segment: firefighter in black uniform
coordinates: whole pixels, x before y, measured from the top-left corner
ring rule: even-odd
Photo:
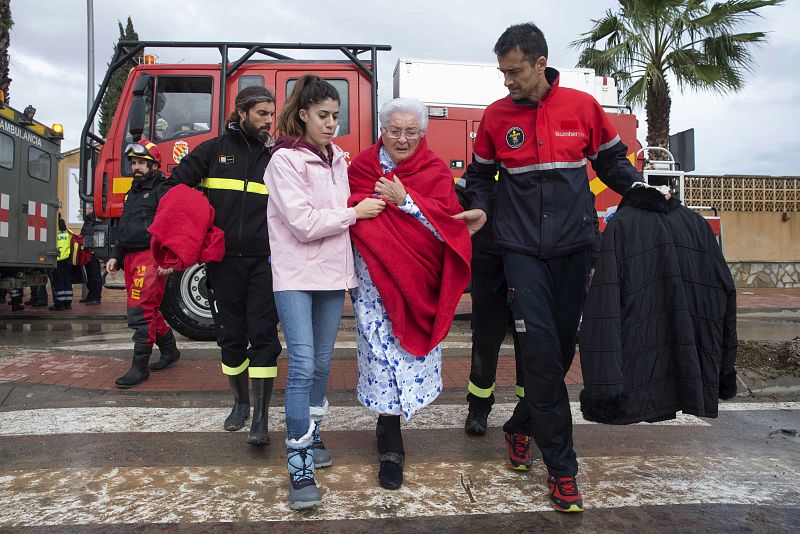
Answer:
[[[225,133],[219,137],[202,143],[182,159],[171,175],[171,180],[193,186],[201,185],[215,211],[215,225],[224,230],[226,252],[222,262],[207,264],[207,280],[212,312],[217,328],[217,342],[221,349],[222,372],[227,375],[234,395],[234,407],[224,423],[225,430],[234,431],[243,428],[250,411],[248,376],[252,379],[254,408],[248,443],[262,445],[270,443],[267,433],[268,411],[274,379],[277,374],[277,358],[281,350],[277,329],[278,317],[274,301],[266,214],[268,193],[263,181],[264,172],[270,157],[270,129],[275,113],[275,102],[271,92],[260,86],[250,86],[240,91],[235,100],[235,109],[228,119]]]
[[[502,250],[493,240],[491,220],[472,237],[473,250],[471,263],[472,277],[471,281],[472,311],[471,318],[472,344],[471,367],[468,385],[469,410],[465,423],[465,433],[478,436],[486,433],[488,416],[495,401],[494,392],[499,351],[511,324],[511,315],[508,303],[507,286],[503,267]],[[524,397],[521,357],[517,333],[512,329],[514,346],[516,377],[516,395],[520,398]],[[456,190],[462,207],[468,205],[464,194],[466,175],[456,182]],[[516,470],[521,467],[512,465]],[[529,439],[529,433],[523,436]]]

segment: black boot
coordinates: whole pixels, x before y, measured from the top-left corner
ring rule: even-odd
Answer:
[[[385,415],[379,415],[376,431],[377,436],[380,467],[378,475],[380,484],[383,488],[392,490],[399,489],[403,483],[404,449],[400,426],[400,415],[391,416]]]
[[[116,380],[115,383],[119,388],[130,388],[140,383],[149,378],[148,362],[152,353],[152,344],[135,343],[132,364],[130,370],[124,375]]]
[[[268,414],[274,379],[275,378],[252,378],[252,384],[253,400],[254,406],[252,423],[247,439],[247,443],[259,446],[267,445],[271,442],[268,433]]]
[[[488,423],[488,416],[491,410],[491,405],[480,405],[471,403],[469,407],[468,415],[465,422],[465,432],[471,435],[480,436],[485,435]]]
[[[250,409],[248,383],[248,373],[245,371],[238,375],[232,376],[228,376],[229,382],[234,395],[234,405],[231,412],[224,422],[224,429],[227,431],[237,431],[245,426],[245,422],[249,415]]]
[[[178,361],[181,355],[177,347],[175,338],[172,330],[168,330],[168,332],[160,338],[156,338],[156,345],[158,346],[160,353],[160,359],[156,362],[149,365],[149,370],[158,371],[163,370]]]

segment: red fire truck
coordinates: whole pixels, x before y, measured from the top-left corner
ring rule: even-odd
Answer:
[[[82,132],[81,157],[82,200],[93,203],[95,212],[106,224],[99,225],[90,243],[101,258],[108,256],[123,202],[132,180],[129,165],[123,153],[128,144],[142,137],[155,141],[164,157],[163,170],[168,174],[197,144],[220,134],[235,97],[242,88],[258,83],[274,91],[279,110],[299,76],[311,72],[329,80],[339,91],[341,97],[339,126],[336,142],[346,153],[355,155],[377,140],[377,52],[391,50],[389,45],[359,44],[193,43],[120,41]],[[399,60],[394,73],[394,96],[417,97],[428,105],[430,119],[426,137],[431,148],[449,164],[455,179],[462,176],[471,157],[473,140],[485,106],[506,94],[496,65]],[[203,265],[170,276],[162,308],[165,318],[178,332],[193,339],[214,340],[214,326],[208,303]],[[618,106],[613,79],[596,77],[589,69],[563,69],[561,83],[593,93],[607,108],[633,160],[640,146],[636,138],[636,119],[629,109]],[[122,67],[130,71],[106,140],[89,131],[112,74]],[[194,48],[217,49],[222,56],[219,64],[158,64],[147,54],[141,63],[132,60],[146,51],[159,48]],[[599,212],[618,203],[618,197],[591,173],[590,178]],[[285,51],[341,52],[345,59],[320,61],[297,60],[284,55]]]

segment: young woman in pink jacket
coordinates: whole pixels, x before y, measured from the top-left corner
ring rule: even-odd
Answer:
[[[329,83],[313,75],[306,75],[297,81],[278,118],[277,129],[279,135],[264,177],[269,194],[267,215],[275,300],[288,351],[288,372],[285,403],[290,506],[295,509],[309,508],[321,503],[321,494],[314,481],[314,468],[332,465],[332,460],[319,435],[320,425],[328,406],[325,394],[333,350],[342,312],[345,290],[357,286],[349,229],[358,219],[374,218],[384,210],[385,202],[376,198],[367,198],[352,208],[346,207],[350,193],[344,152],[332,142],[338,121],[340,99],[337,90]]]

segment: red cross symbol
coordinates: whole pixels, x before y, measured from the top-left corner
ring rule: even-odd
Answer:
[[[9,195],[5,194],[0,194],[0,237],[8,237],[9,233],[9,225],[10,208],[9,210],[10,203],[10,199]]]
[[[32,201],[28,201],[28,239],[33,241],[37,240],[43,242],[47,241],[47,205],[43,203],[39,203]]]

